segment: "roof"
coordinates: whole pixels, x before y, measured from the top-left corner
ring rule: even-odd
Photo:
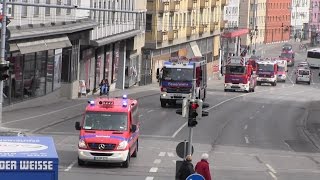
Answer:
[[[89,101],[88,103],[89,103],[86,108],[86,111],[99,112],[128,112],[132,106],[133,105],[137,104],[137,101],[133,99],[115,98],[97,98],[97,99]],[[91,104],[93,104],[92,101],[94,101],[94,105]],[[123,105],[126,104],[126,106]]]

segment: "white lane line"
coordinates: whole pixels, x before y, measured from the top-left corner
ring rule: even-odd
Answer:
[[[249,118],[249,119],[253,119],[255,117],[252,116],[250,117]]]
[[[142,117],[144,115],[139,115],[139,117]]]
[[[267,164],[265,164],[272,173],[276,174],[277,173],[271,165]]]
[[[167,155],[170,157],[174,157],[174,154],[171,152],[167,152]]]
[[[148,113],[153,112],[155,110],[150,110],[148,111],[146,112]]]
[[[246,96],[251,94],[255,94],[265,92],[271,91],[269,89],[267,90],[263,90],[258,92],[258,91],[246,94],[244,94],[230,98],[223,101],[213,106],[208,108],[207,110],[206,108],[206,111],[210,111],[210,110],[219,106],[225,103],[238,98],[241,97]],[[185,123],[178,128],[171,137],[174,138],[175,138],[178,133],[189,123],[187,122]],[[292,86],[283,87],[285,88],[279,88],[281,89],[290,88],[294,86],[294,84],[290,85]]]
[[[269,173],[271,177],[275,180],[277,180],[277,178],[273,173],[269,171],[268,173]]]
[[[60,109],[46,113],[41,114],[34,116],[29,117],[15,120],[9,121],[10,122],[0,123],[3,125],[9,124],[17,122],[19,122],[27,120],[36,118],[52,114],[68,109],[82,105],[87,104],[85,103],[81,103],[79,104],[75,104],[77,105],[70,106]]]
[[[153,163],[156,164],[160,164],[161,163],[161,159],[155,159]]]
[[[153,167],[151,168],[150,168],[149,172],[155,173],[159,170],[158,169],[157,167]]]
[[[247,136],[243,137],[245,138],[245,141],[248,145],[250,143],[248,137]]]
[[[248,127],[248,125],[245,125],[244,128],[245,131]]]
[[[153,180],[154,178],[155,177],[151,177],[149,176],[144,179],[146,180]]]
[[[160,157],[164,157],[166,153],[167,152],[160,152],[159,155]]]
[[[257,112],[256,110],[256,113],[260,113],[259,109]]]
[[[73,166],[77,163],[77,160],[73,161],[66,169],[63,170],[66,172],[71,170]]]

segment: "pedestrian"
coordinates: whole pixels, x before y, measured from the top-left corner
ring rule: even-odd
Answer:
[[[191,155],[187,155],[179,170],[177,174],[177,180],[186,180],[186,178],[192,174],[194,174],[195,173],[193,164],[192,163],[192,159]]]
[[[210,171],[208,160],[209,155],[207,153],[203,153],[201,157],[201,159],[196,165],[195,170],[198,174],[202,175],[205,179],[206,180],[211,180],[211,176]]]

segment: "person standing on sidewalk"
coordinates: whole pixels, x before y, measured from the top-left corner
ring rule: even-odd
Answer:
[[[186,178],[190,175],[195,173],[194,168],[194,167],[191,161],[192,161],[192,159],[191,155],[187,155],[185,160],[182,164],[177,174],[177,180],[186,180]]]
[[[203,153],[201,157],[201,159],[196,165],[195,170],[198,174],[202,175],[205,179],[206,180],[211,180],[211,176],[210,171],[208,160],[209,155],[207,153]]]

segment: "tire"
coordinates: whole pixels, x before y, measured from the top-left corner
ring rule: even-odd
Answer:
[[[138,151],[138,149],[139,143],[137,139],[137,143],[136,148],[131,157],[137,157]]]
[[[206,97],[206,88],[204,91],[204,96],[202,100],[205,101]]]
[[[257,82],[257,86],[261,86],[261,82]]]
[[[309,81],[308,84],[309,85],[312,83]]]
[[[297,82],[296,80],[296,84],[299,84],[298,80]]]
[[[162,108],[166,107],[166,101],[162,100],[160,100],[161,104],[161,107],[164,107]]]
[[[226,89],[224,89],[224,92],[228,92],[228,90]]]
[[[252,91],[250,92],[255,92],[255,88],[256,87],[252,88]]]
[[[122,167],[124,168],[128,168],[130,163],[130,152],[128,152],[127,158],[125,162],[122,163]]]
[[[78,165],[80,166],[84,166],[85,165],[85,161],[84,161],[80,159],[79,158],[78,156]]]

